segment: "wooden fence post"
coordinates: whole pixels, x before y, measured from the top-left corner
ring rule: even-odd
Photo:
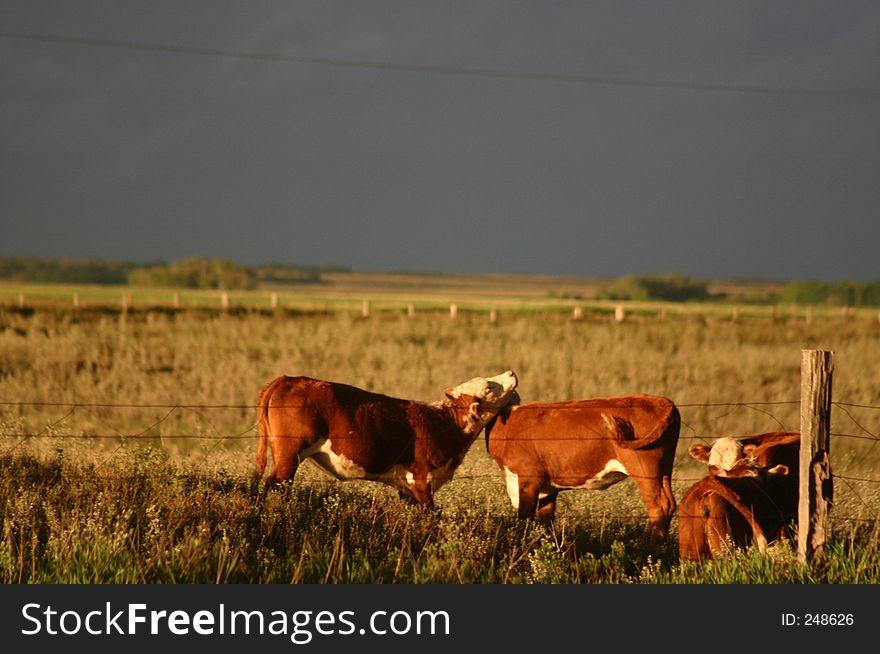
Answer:
[[[449,308],[450,316],[451,319],[455,319],[457,316],[458,311],[458,307],[456,303],[451,303]]]
[[[364,298],[362,301],[361,315],[365,318],[370,315],[370,308],[368,299]]]
[[[823,558],[825,542],[828,534],[827,520],[832,498],[832,483],[830,463],[830,425],[833,352],[818,350],[802,350],[800,428],[801,437],[799,467],[798,564],[815,563]]]

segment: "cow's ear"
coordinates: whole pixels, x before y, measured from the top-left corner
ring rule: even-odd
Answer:
[[[454,390],[451,386],[445,390],[445,394],[447,398],[452,399],[456,399],[454,395]]]
[[[689,447],[689,454],[697,460],[703,463],[708,463],[711,448],[708,446],[700,444],[694,444]]]
[[[787,476],[789,473],[789,467],[781,464],[779,464],[767,470],[767,475],[782,476]]]
[[[753,452],[757,449],[757,445],[753,444],[747,444],[743,446],[743,456],[745,457],[752,458]]]
[[[480,417],[479,409],[480,409],[480,402],[472,402],[469,406],[468,412],[468,416],[474,419],[479,419]]]

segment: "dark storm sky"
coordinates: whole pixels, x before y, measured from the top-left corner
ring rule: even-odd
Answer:
[[[264,1],[1,0],[0,7],[0,254],[167,261],[199,254],[251,264],[266,262],[348,266],[354,269],[602,275],[680,273],[698,277],[853,280],[880,279],[880,2],[630,2]]]

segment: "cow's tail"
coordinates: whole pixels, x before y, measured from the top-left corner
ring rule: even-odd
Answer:
[[[264,473],[267,463],[267,444],[269,433],[268,408],[270,399],[276,383],[279,380],[276,378],[265,385],[261,391],[258,401],[257,412],[259,437],[255,468],[253,476],[254,483],[258,484]]]
[[[614,440],[620,443],[634,442],[636,438],[634,428],[631,421],[621,416],[607,413],[603,413],[601,416],[606,427]]]
[[[640,437],[636,434],[633,425],[629,420],[616,415],[601,414],[612,436],[619,446],[628,449],[643,449],[662,440],[674,450],[678,441],[681,419],[677,407],[669,400],[668,410],[649,433]]]

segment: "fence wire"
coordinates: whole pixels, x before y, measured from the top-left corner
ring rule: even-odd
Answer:
[[[31,409],[52,408],[67,410],[63,415],[49,423],[39,431],[0,431],[0,439],[14,442],[2,452],[7,455],[30,440],[67,441],[73,440],[96,441],[116,441],[119,445],[109,457],[115,456],[128,442],[204,441],[214,443],[203,456],[208,456],[225,442],[256,441],[257,421],[253,420],[235,432],[223,433],[205,415],[210,412],[224,410],[257,412],[259,404],[219,404],[97,402],[18,401],[0,400],[0,407],[16,408],[21,412]],[[836,439],[847,439],[870,443],[865,453],[849,462],[849,466],[864,465],[880,438],[880,434],[868,428],[854,414],[855,410],[880,411],[880,405],[835,401],[831,403],[843,420],[849,420],[859,433],[833,431],[829,434]],[[786,430],[782,421],[773,414],[772,408],[799,405],[799,400],[675,403],[679,409],[729,409],[712,417],[713,421],[727,416],[735,411],[743,409],[763,414],[775,422],[781,432]],[[834,520],[857,522],[880,522],[880,518],[855,485],[880,485],[880,479],[837,472],[832,459],[832,480],[841,483],[871,517],[832,514]],[[164,410],[164,414],[142,429],[122,431],[116,429],[105,420],[96,418],[91,409],[126,410]],[[204,420],[214,433],[161,433],[161,427],[177,414],[185,411],[192,412]],[[58,429],[81,410],[91,411],[90,419],[102,422],[110,433],[76,433]],[[686,433],[679,436],[679,441],[701,441],[708,445],[718,436],[698,435],[697,429],[682,419],[681,426]],[[480,474],[454,474],[450,482],[495,480],[504,483],[501,474]],[[587,434],[559,435],[559,441],[611,440],[610,436],[595,431]],[[335,479],[297,479],[297,483],[321,486],[333,486],[340,482]],[[680,474],[672,476],[676,483],[694,484],[705,476],[684,476]],[[273,409],[299,408],[303,405],[273,405]],[[241,481],[250,481],[251,477],[241,477]],[[641,477],[637,474],[630,474],[635,480]],[[518,409],[530,408],[527,403]],[[557,408],[565,411],[565,405]],[[530,440],[525,438],[507,440]]]

